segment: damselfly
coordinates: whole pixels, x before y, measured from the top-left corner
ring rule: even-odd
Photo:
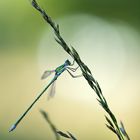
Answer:
[[[37,97],[27,109],[20,117],[10,129],[9,132],[13,131],[21,121],[26,115],[33,106],[45,92],[50,86],[50,85],[54,84],[57,79],[65,70],[74,78],[80,77],[83,75],[78,75],[74,76],[71,72],[75,72],[78,68],[79,66],[75,68],[70,67],[73,66],[75,61],[74,60],[72,64],[69,60],[67,60],[64,62],[65,63],[61,65],[54,70],[45,71],[41,78],[41,79],[45,79],[46,78],[53,73],[55,73],[54,77],[53,78],[50,82],[45,88]],[[50,97],[52,97],[54,93],[51,91],[50,93]]]

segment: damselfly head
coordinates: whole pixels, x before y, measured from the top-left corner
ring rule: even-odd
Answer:
[[[65,62],[66,65],[71,65],[71,62],[67,59]]]

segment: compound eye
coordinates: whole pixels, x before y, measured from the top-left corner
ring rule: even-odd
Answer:
[[[68,59],[68,64],[71,65],[71,63]]]

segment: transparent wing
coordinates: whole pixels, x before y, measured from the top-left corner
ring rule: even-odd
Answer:
[[[43,74],[41,78],[42,80],[46,78],[52,74],[52,73],[56,71],[54,70],[46,70]]]
[[[54,97],[55,93],[56,86],[56,82],[54,81],[49,92],[48,99],[49,101],[49,99]]]

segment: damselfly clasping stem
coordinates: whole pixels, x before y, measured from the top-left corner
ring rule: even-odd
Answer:
[[[70,67],[74,65],[74,61],[71,65],[71,62],[68,60],[67,60],[64,62],[65,63],[59,66],[54,70],[50,71],[45,71],[43,75],[42,74],[42,79],[44,79],[50,75],[51,73],[55,72],[55,73],[54,77],[46,87],[37,97],[27,109],[19,118],[14,125],[13,124],[9,131],[10,132],[14,130],[21,121],[23,119],[33,106],[40,98],[45,92],[57,79],[64,71],[66,71],[74,78],[80,77],[83,75],[76,75],[76,76],[71,73],[71,72],[75,72],[78,68],[79,67],[75,68]],[[50,96],[55,94],[51,93]]]

